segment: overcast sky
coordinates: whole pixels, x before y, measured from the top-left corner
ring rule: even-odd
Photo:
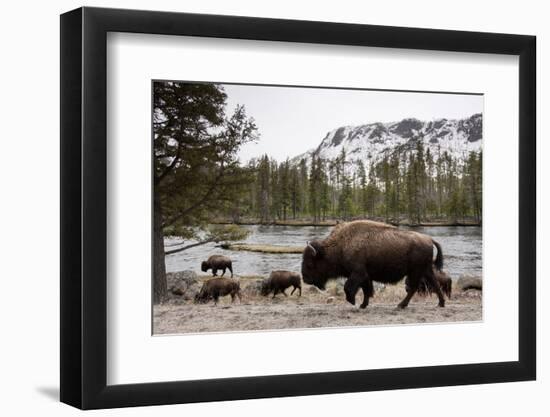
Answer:
[[[254,118],[261,136],[258,142],[244,146],[239,155],[242,162],[266,153],[280,162],[317,146],[329,131],[339,127],[348,125],[355,126],[368,123],[400,121],[405,118],[413,117],[424,121],[441,118],[454,119],[468,117],[475,113],[483,113],[483,96],[476,95],[396,92],[383,91],[284,87],[236,85],[223,84],[228,97],[228,116],[237,104],[244,104],[248,115]]]

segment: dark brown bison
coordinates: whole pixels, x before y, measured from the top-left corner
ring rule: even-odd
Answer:
[[[433,272],[437,282],[443,293],[446,295],[448,299],[451,299],[452,289],[452,280],[446,272],[437,270],[436,268],[433,268]],[[420,281],[418,287],[417,292],[422,295],[430,295],[436,291],[432,284],[423,277]],[[410,283],[408,277],[405,282],[407,291],[411,290]]]
[[[240,302],[242,299],[239,281],[226,278],[213,278],[215,279],[210,279],[204,282],[199,292],[195,297],[195,303],[206,303],[213,298],[215,306],[217,304],[219,297],[223,296],[230,295],[233,303],[235,301],[235,297],[238,297]]]
[[[299,292],[299,296],[301,296],[301,279],[300,274],[289,271],[280,270],[276,271],[272,271],[269,277],[262,282],[261,293],[264,297],[273,292],[273,299],[280,291],[286,296],[288,296],[285,291],[288,288],[292,286],[293,288],[290,294],[291,296],[298,288]]]
[[[213,276],[217,276],[217,271],[222,270],[222,277],[228,268],[231,273],[231,277],[233,277],[232,263],[231,259],[225,256],[221,255],[211,255],[207,260],[202,262],[201,267],[202,272],[206,272],[210,269],[212,269]]]
[[[324,290],[327,280],[339,277],[348,277],[344,286],[347,301],[354,305],[359,288],[363,289],[364,299],[360,307],[365,308],[374,292],[373,281],[384,283],[395,283],[408,276],[410,287],[405,298],[399,303],[398,307],[405,308],[417,290],[420,281],[423,277],[432,283],[439,299],[439,306],[444,308],[445,300],[433,272],[434,264],[436,270],[441,270],[443,263],[442,247],[430,237],[416,232],[401,230],[393,226],[373,221],[355,221],[337,225],[326,239],[308,242],[303,254],[302,267],[303,281]],[[433,256],[433,246],[437,247],[437,255],[434,263]]]

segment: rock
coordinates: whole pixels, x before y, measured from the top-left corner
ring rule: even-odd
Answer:
[[[463,294],[463,296],[470,298],[481,298],[481,294],[482,294],[480,290],[470,288],[470,289],[465,290],[462,294]]]
[[[196,285],[193,286],[187,289],[183,295],[183,299],[187,301],[192,301],[194,300],[196,295],[198,294],[200,290],[200,286]]]
[[[197,274],[193,271],[188,270],[172,273],[167,273],[167,278],[168,286],[172,294],[180,296],[186,295],[186,299],[188,298],[187,293],[192,288],[198,291],[197,287],[200,287]]]
[[[466,275],[462,275],[457,281],[457,287],[463,291],[466,291],[470,289],[473,289],[481,291],[482,289],[482,278],[480,277]]]
[[[329,297],[326,299],[326,303],[329,304],[334,303],[335,299],[335,297],[331,297],[333,296]]]
[[[174,273],[173,272],[172,278],[175,283],[182,282],[184,282],[189,286],[198,282],[198,278],[197,274],[193,271],[189,270],[184,270],[186,271],[181,271]]]
[[[261,295],[261,290],[262,282],[261,280],[257,280],[255,281],[250,283],[246,286],[243,288],[243,292],[248,295],[254,296],[258,296]]]

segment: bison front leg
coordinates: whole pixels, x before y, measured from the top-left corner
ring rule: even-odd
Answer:
[[[364,278],[363,274],[356,273],[352,273],[350,277],[347,280],[344,286],[344,291],[346,295],[346,299],[350,304],[355,305],[356,294],[363,283]]]
[[[213,268],[212,270],[213,274],[213,276],[217,276],[217,268]]]
[[[363,298],[364,296],[363,302],[360,306],[360,308],[365,308],[367,307],[369,303],[369,299],[374,296],[374,290],[372,280],[368,277],[366,277],[361,287],[362,287],[363,293]]]
[[[398,308],[399,308],[403,309],[407,307],[411,299],[417,291],[420,283],[420,278],[421,277],[416,274],[412,274],[408,276],[409,284],[409,285],[406,290],[407,290],[407,294],[403,300],[398,304]]]

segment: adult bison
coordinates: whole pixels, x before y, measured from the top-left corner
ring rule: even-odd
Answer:
[[[432,284],[439,298],[439,306],[444,307],[445,301],[440,288],[436,281],[432,267],[441,270],[443,263],[442,247],[430,237],[416,232],[401,230],[393,226],[373,221],[355,221],[337,225],[326,239],[308,242],[303,254],[302,267],[303,281],[324,290],[327,280],[339,277],[348,277],[344,286],[347,301],[354,305],[357,292],[362,287],[364,298],[360,308],[365,308],[373,294],[373,281],[384,283],[396,283],[407,275],[410,287],[405,298],[399,304],[399,308],[406,308],[417,289],[420,281],[423,277]],[[435,263],[433,259],[433,245],[438,249]]]
[[[229,295],[231,296],[232,304],[237,296],[241,302],[241,297],[240,284],[238,280],[234,280],[227,278],[213,278],[215,279],[210,279],[204,282],[199,292],[195,297],[195,303],[206,303],[213,298],[215,306],[217,304],[219,297]]]
[[[278,292],[282,292],[286,296],[288,296],[285,291],[288,288],[292,286],[293,288],[290,294],[291,296],[298,288],[299,292],[299,296],[301,296],[301,278],[299,274],[294,272],[280,270],[276,271],[272,271],[269,277],[262,282],[261,293],[264,297],[273,292],[273,299],[277,294]]]
[[[222,269],[222,278],[228,268],[231,273],[231,277],[233,277],[232,263],[231,259],[225,256],[221,255],[212,255],[205,261],[201,262],[201,270],[206,273],[210,269],[212,269],[213,276],[217,276],[217,271]]]

